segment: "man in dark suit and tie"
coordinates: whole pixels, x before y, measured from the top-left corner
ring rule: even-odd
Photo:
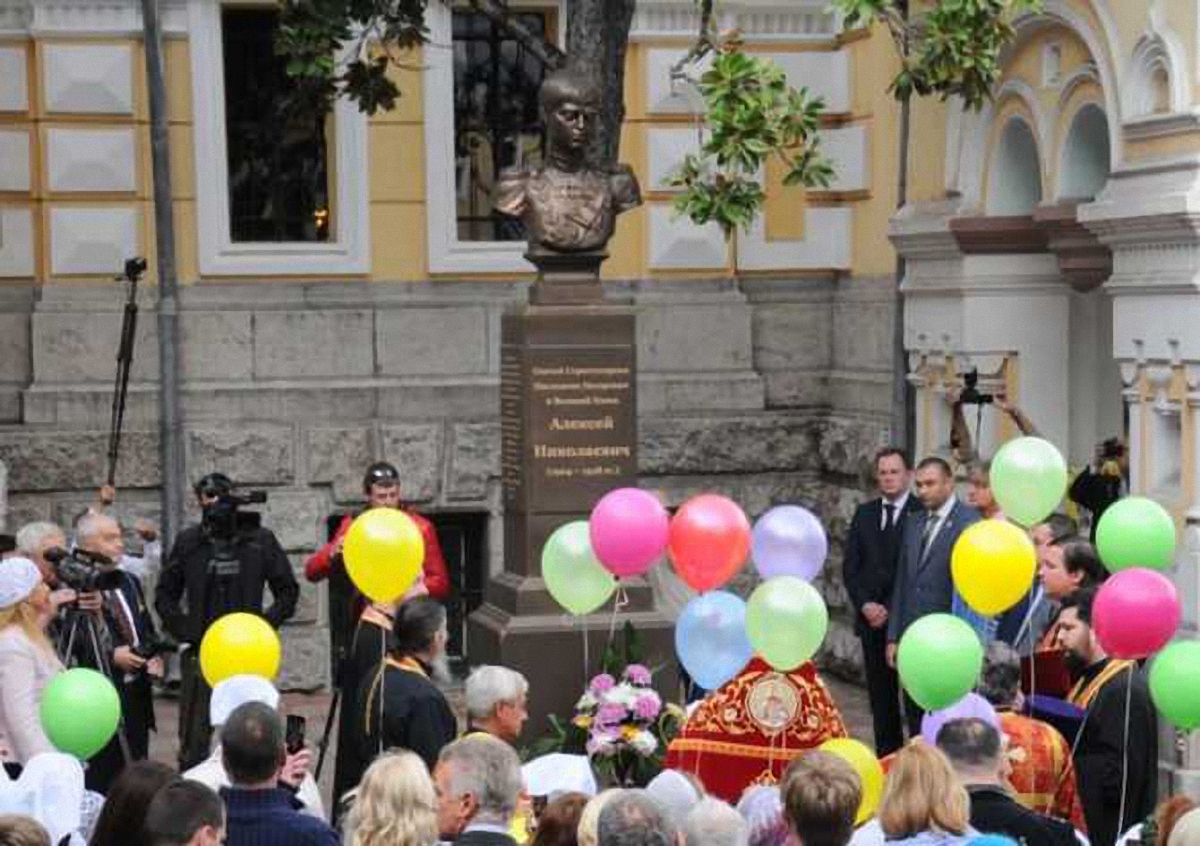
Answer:
[[[437,802],[437,818],[440,840],[463,846],[517,846],[509,830],[522,788],[522,779],[519,757],[510,745],[490,735],[475,732],[443,747],[433,771],[433,777]]]
[[[952,470],[942,458],[927,457],[918,464],[915,476],[915,494],[925,509],[923,513],[909,516],[903,529],[895,586],[889,611],[887,657],[889,665],[894,667],[897,645],[909,625],[926,614],[951,612],[954,593],[950,570],[951,551],[964,529],[980,519],[979,513],[957,500]],[[920,709],[906,694],[905,708],[910,734],[918,733],[922,714]]]
[[[897,447],[885,447],[875,455],[875,476],[881,496],[860,504],[851,521],[844,548],[844,582],[856,613],[855,628],[863,648],[864,664],[873,719],[876,750],[880,758],[902,747],[904,737],[900,709],[898,676],[886,659],[889,610],[894,588],[903,525],[907,518],[920,512],[920,503],[910,494],[911,468],[907,454]]]

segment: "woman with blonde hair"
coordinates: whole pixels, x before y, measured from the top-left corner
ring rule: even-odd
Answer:
[[[940,749],[915,741],[897,753],[888,775],[887,784],[878,812],[878,820],[889,846],[953,846],[966,843],[978,834],[970,826],[970,802],[968,792],[960,785],[948,760]]]
[[[64,669],[45,631],[53,615],[50,592],[35,564],[27,558],[10,558],[0,561],[0,762],[22,765],[39,753],[56,751],[43,730],[38,711],[42,693],[52,678]]]
[[[438,841],[437,810],[434,786],[424,763],[420,757],[408,750],[382,755],[369,766],[353,796],[352,804],[345,823],[345,846],[431,846]]]

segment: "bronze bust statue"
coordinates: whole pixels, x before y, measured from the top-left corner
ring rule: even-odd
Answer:
[[[610,171],[602,170],[589,160],[588,149],[601,101],[600,90],[593,80],[567,68],[547,75],[540,92],[541,106],[546,129],[546,147],[543,166],[533,171],[507,170],[500,175],[496,208],[501,213],[522,219],[528,237],[528,258],[541,268],[540,259],[571,255],[586,261],[590,254],[596,268],[606,255],[603,249],[614,233],[616,216],[642,203],[637,179],[627,164]]]

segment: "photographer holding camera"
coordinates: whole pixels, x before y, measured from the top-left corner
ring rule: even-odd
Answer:
[[[89,667],[109,675],[121,700],[122,723],[117,735],[87,764],[86,781],[88,788],[104,794],[128,761],[144,760],[148,755],[150,730],[154,728],[151,677],[162,678],[164,645],[160,642],[138,577],[117,568],[125,552],[121,528],[115,518],[90,512],[81,517],[75,529],[75,552],[59,558],[54,565],[59,582],[76,592],[77,602],[67,605],[60,625],[59,648],[65,664]]]
[[[1128,452],[1121,438],[1112,437],[1096,446],[1092,464],[1082,470],[1071,484],[1068,495],[1072,501],[1088,510],[1091,516],[1090,541],[1095,544],[1097,527],[1104,512],[1128,492]]]
[[[185,528],[177,537],[160,576],[154,602],[164,627],[181,643],[180,769],[188,769],[208,758],[212,729],[208,719],[211,691],[200,672],[198,651],[204,633],[212,622],[228,613],[245,612],[260,615],[276,629],[293,615],[300,590],[287,556],[273,533],[261,525],[258,513],[238,511],[242,505],[266,502],[263,492],[235,496],[233,482],[222,473],[212,473],[202,478],[194,488],[203,511],[202,523]],[[263,610],[263,592],[268,585],[274,602]]]

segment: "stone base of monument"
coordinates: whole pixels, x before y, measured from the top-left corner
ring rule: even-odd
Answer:
[[[650,590],[640,578],[625,586],[620,602],[584,619],[574,619],[550,596],[541,577],[541,554],[547,538],[562,524],[587,518],[593,506],[608,490],[637,484],[636,336],[633,309],[600,304],[601,290],[596,274],[602,256],[538,257],[542,275],[531,291],[531,305],[515,309],[502,318],[501,371],[502,478],[504,497],[504,568],[485,587],[485,604],[469,620],[468,647],[471,663],[499,663],[521,671],[530,683],[527,742],[546,734],[550,712],[568,720],[585,684],[583,632],[588,631],[588,678],[599,671],[600,659],[611,633],[629,622],[639,631],[661,692],[672,697],[677,688],[672,623],[656,611]]]

